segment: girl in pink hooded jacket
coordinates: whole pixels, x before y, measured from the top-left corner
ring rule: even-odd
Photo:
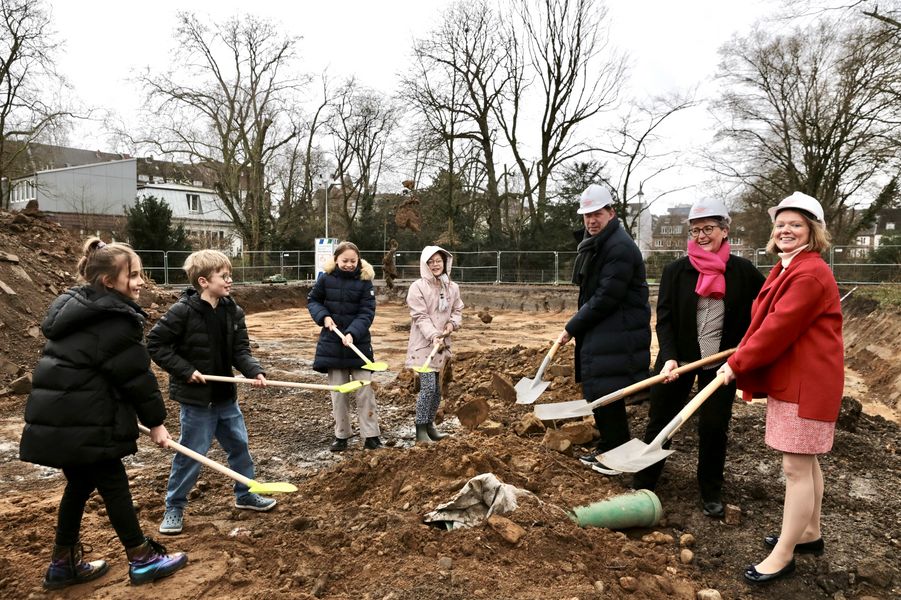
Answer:
[[[442,340],[442,349],[431,359],[430,366],[436,370],[428,373],[420,373],[420,392],[417,400],[415,421],[417,442],[429,442],[439,440],[447,436],[435,430],[434,421],[441,398],[438,383],[438,373],[447,360],[451,358],[449,334],[461,327],[463,306],[458,285],[449,279],[453,258],[450,253],[438,246],[428,246],[423,249],[420,259],[420,269],[421,277],[410,286],[406,301],[410,309],[412,321],[406,361],[406,367],[422,366],[438,340]]]

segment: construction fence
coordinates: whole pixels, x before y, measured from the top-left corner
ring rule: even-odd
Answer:
[[[471,252],[454,252],[451,278],[460,283],[554,285],[570,283],[576,251],[495,251],[484,250]],[[242,284],[261,283],[313,282],[316,276],[315,251],[281,250],[244,252],[232,258],[232,272],[235,283]],[[857,246],[835,246],[825,257],[840,284],[860,284],[901,283],[901,263],[870,263],[870,248]],[[159,285],[182,285],[188,282],[181,267],[190,252],[176,251],[138,250],[146,273]],[[685,255],[685,250],[649,251],[645,257],[648,282],[654,284],[658,282],[665,265]],[[399,281],[411,281],[420,277],[419,250],[400,250],[395,253],[395,263]],[[778,258],[762,249],[733,249],[733,253],[748,258],[766,275]],[[384,279],[382,263],[384,251],[361,251],[362,258],[374,266],[377,279]],[[901,246],[884,247],[901,251]]]

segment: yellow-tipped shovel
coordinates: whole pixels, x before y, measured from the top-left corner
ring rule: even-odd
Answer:
[[[420,366],[412,367],[412,370],[419,373],[428,373],[437,371],[429,366],[431,361],[434,357],[440,348],[442,344],[442,336],[437,339],[430,354],[428,356],[424,363]]]
[[[353,380],[340,385],[332,385],[266,380],[267,386],[296,388],[331,391],[346,393],[354,391],[371,383],[368,381]],[[256,380],[242,377],[234,377],[207,375],[202,375],[206,381],[253,384]]]
[[[203,464],[235,480],[248,486],[251,493],[271,494],[278,493],[289,493],[297,491],[297,487],[287,482],[259,482],[244,476],[229,468],[170,439],[166,443],[167,447]],[[139,431],[150,436],[150,430],[139,423]]]
[[[538,419],[545,421],[580,417],[591,415],[594,409],[609,404],[664,381],[667,376],[659,374],[603,396],[594,401],[581,400],[535,405],[534,413]],[[695,370],[701,367],[722,362],[736,351],[732,348],[684,365],[673,370],[671,374],[681,375]]]
[[[692,415],[708,397],[714,393],[725,381],[725,374],[719,374],[694,397],[649,444],[637,439],[633,439],[617,447],[602,454],[597,455],[596,459],[602,468],[611,469],[621,472],[636,473],[662,460],[674,452],[662,447]]]
[[[372,362],[352,343],[347,345],[366,363],[361,368],[372,371],[379,372],[388,370],[388,364],[384,362]],[[339,337],[344,338],[344,334],[336,327],[331,330],[336,333]]]

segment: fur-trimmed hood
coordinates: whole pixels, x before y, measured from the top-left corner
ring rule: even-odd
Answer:
[[[360,279],[370,281],[374,279],[375,272],[374,269],[370,263],[364,259],[361,259],[358,268]],[[337,266],[333,257],[324,264],[323,268],[326,273],[331,273],[336,270]]]

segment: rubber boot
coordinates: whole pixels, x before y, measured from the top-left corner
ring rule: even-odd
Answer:
[[[62,588],[71,585],[91,581],[105,574],[108,570],[108,564],[102,560],[87,562],[82,561],[83,547],[80,542],[72,546],[63,546],[55,545],[53,551],[50,565],[47,570],[43,582],[43,587],[49,590]]]
[[[129,562],[129,577],[133,586],[148,583],[167,576],[182,568],[187,564],[188,558],[185,553],[179,551],[168,555],[165,547],[149,538],[145,538],[145,542],[138,546],[125,549]]]
[[[433,441],[428,432],[427,428],[427,424],[415,424],[416,432],[416,442],[430,443]]]
[[[433,422],[428,422],[425,426],[428,436],[434,441],[438,441],[447,437],[449,437],[449,434],[440,433],[435,427]]]

